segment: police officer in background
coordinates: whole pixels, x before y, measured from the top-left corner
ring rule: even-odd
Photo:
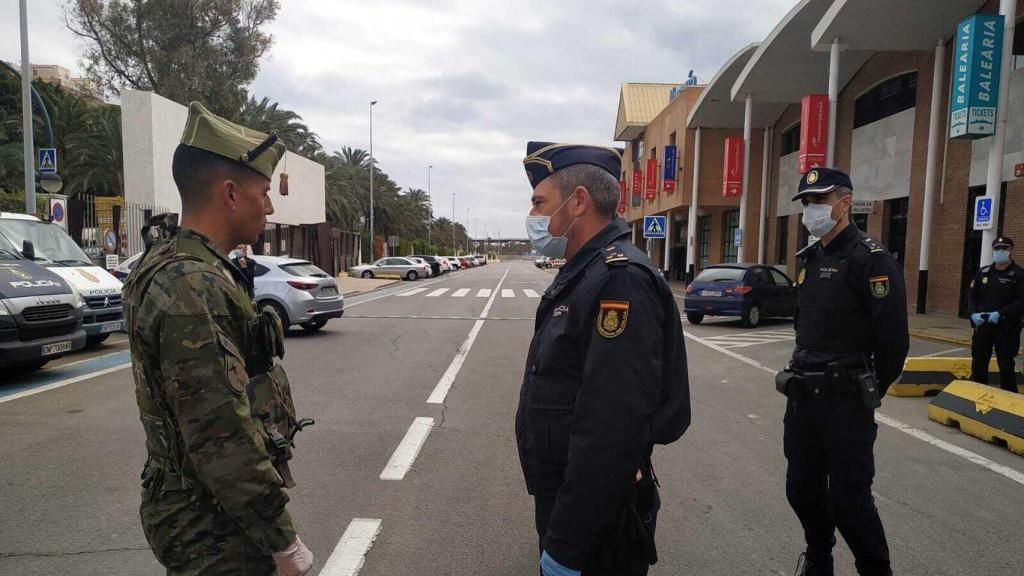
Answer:
[[[226,257],[233,247],[256,241],[274,207],[268,195],[271,176],[286,147],[275,137],[233,124],[194,102],[190,106],[183,137],[173,156],[172,173],[183,205],[180,228],[172,214],[152,217],[144,231],[148,250],[125,283],[125,308],[137,402],[146,438],[147,459],[142,474],[143,493],[140,512],[143,530],[157,560],[166,567],[168,575],[233,574],[252,576],[304,576],[312,569],[312,555],[299,538],[286,506],[289,499],[283,488],[292,484],[287,464],[294,412],[285,372],[273,359],[283,356],[283,327],[273,311],[259,312],[244,285],[245,279]]]
[[[990,358],[994,347],[1000,373],[1000,386],[1004,391],[1017,392],[1015,377],[1015,358],[1020,348],[1021,314],[1024,310],[1024,270],[1012,260],[1014,245],[1013,240],[1007,237],[998,237],[993,242],[993,264],[979,269],[971,283],[968,294],[968,307],[974,332],[972,339],[972,381],[988,384]]]
[[[861,232],[848,218],[852,202],[852,184],[847,173],[835,168],[815,168],[802,177],[796,197],[804,206],[802,221],[812,235],[821,239],[798,253],[799,316],[796,327],[796,347],[788,367],[776,377],[777,389],[789,397],[784,421],[784,450],[788,463],[786,489],[788,499],[803,527],[807,547],[798,573],[807,576],[833,575],[832,549],[837,527],[855,556],[858,573],[864,576],[892,575],[886,538],[871,492],[874,473],[873,446],[878,432],[873,413],[891,383],[900,375],[909,346],[905,287],[901,264],[874,239]]]
[[[516,419],[517,444],[528,492],[535,497],[536,527],[540,539],[541,569],[544,576],[627,576],[644,575],[657,558],[653,539],[659,500],[650,458],[655,444],[670,444],[682,435],[691,421],[686,356],[679,313],[668,285],[647,256],[631,243],[629,227],[615,215],[619,199],[620,150],[602,147],[529,142],[524,165],[534,190],[527,230],[533,246],[543,256],[568,259],[543,296],[536,315],[535,333],[529,350]]]

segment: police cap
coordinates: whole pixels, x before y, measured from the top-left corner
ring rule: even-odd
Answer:
[[[800,182],[798,192],[793,198],[794,201],[799,200],[805,196],[812,195],[822,195],[827,194],[838,187],[844,187],[852,190],[853,186],[849,175],[841,169],[835,168],[817,167],[807,172],[802,178]]]
[[[286,152],[286,147],[275,133],[268,134],[238,125],[214,114],[198,102],[190,102],[189,113],[180,144],[200,149],[228,158],[256,171],[270,179],[278,163]]]
[[[528,177],[533,188],[537,187],[545,178],[564,168],[578,164],[591,164],[606,170],[618,180],[620,176],[623,150],[609,147],[573,144],[561,144],[545,142],[527,142],[527,155],[523,161]]]
[[[992,241],[992,248],[1014,248],[1014,243],[1012,239],[1008,237],[1001,236]]]

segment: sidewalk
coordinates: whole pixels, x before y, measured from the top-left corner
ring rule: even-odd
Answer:
[[[349,277],[346,272],[336,277],[336,279],[339,291],[345,296],[352,296],[375,290],[399,283],[402,280],[386,279],[366,279]]]

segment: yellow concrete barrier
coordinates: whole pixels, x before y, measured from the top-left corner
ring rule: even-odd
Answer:
[[[1024,395],[1004,391],[995,387],[957,379],[944,388],[929,404],[928,413],[930,419],[945,425],[958,426],[965,433],[986,441],[1005,445],[1010,451],[1024,456]]]
[[[888,394],[895,396],[908,397],[917,397],[929,395],[939,392],[952,382],[956,380],[967,379],[971,373],[971,358],[955,357],[912,357],[905,360],[904,371],[896,382],[890,386]],[[998,382],[998,366],[994,356],[989,362],[989,382]],[[1024,383],[1024,379],[1018,374],[1018,384]]]

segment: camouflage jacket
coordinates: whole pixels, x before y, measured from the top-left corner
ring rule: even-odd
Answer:
[[[205,237],[191,230],[171,228],[151,237],[152,245],[125,284],[125,309],[138,405],[146,435],[147,471],[159,470],[156,505],[164,488],[183,489],[194,486],[206,491],[264,554],[282,550],[296,538],[295,526],[285,508],[288,498],[251,414],[246,392],[249,379],[246,363],[252,357],[250,328],[257,315],[255,304],[246,292],[234,268]]]

